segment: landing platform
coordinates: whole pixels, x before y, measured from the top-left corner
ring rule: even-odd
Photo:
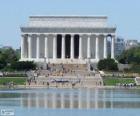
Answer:
[[[40,63],[44,63],[57,64],[83,64],[94,63],[98,63],[99,59],[48,59],[42,58],[38,59],[34,58],[28,59],[30,58],[23,58],[25,59],[20,59],[20,61],[32,61]]]

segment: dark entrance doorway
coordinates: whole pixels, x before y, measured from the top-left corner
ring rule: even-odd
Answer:
[[[70,35],[66,35],[65,38],[65,56],[66,58],[70,58],[70,42],[71,36]]]
[[[78,58],[79,56],[79,35],[75,35],[74,38],[74,58]]]
[[[61,51],[62,39],[62,35],[58,34],[60,35],[57,35],[57,58],[61,58]]]

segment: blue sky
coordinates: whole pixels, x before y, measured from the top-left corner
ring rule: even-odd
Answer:
[[[124,37],[126,39],[136,39],[140,40],[140,0],[0,0],[0,15],[1,13],[0,20],[0,45],[6,45],[11,46],[15,48],[19,48],[20,46],[20,26],[25,25],[28,23],[28,17],[31,15],[105,15],[109,17],[108,23],[109,25],[113,25],[117,26],[117,35],[120,36]]]

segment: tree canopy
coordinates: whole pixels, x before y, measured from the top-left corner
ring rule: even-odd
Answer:
[[[26,70],[35,69],[36,67],[35,63],[30,61],[27,61],[19,62],[20,54],[20,50],[15,50],[11,48],[0,48],[0,70],[7,70],[5,71],[9,70],[7,71],[12,70]]]
[[[18,61],[19,59],[17,55],[18,55],[15,51],[15,50],[11,48],[8,48],[4,49],[6,48],[1,48],[0,51],[0,69],[1,69],[9,65],[14,62]]]
[[[118,57],[118,61],[123,64],[127,64],[125,63],[130,64],[140,64],[140,47],[134,47],[136,48],[132,48],[125,51]]]
[[[117,64],[114,59],[107,58],[107,59],[100,60],[97,65],[98,69],[101,70],[113,71],[118,70],[118,68]]]

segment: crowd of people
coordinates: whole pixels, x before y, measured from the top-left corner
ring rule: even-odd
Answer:
[[[75,64],[47,64],[46,69],[47,70],[43,70],[42,68],[32,71],[31,71],[27,73],[28,77],[29,77],[27,83],[28,81],[29,86],[32,82],[35,84],[37,84],[37,79],[39,79],[41,75],[42,76],[46,78],[46,80],[48,80],[48,78],[52,77],[56,77],[60,78],[58,80],[52,79],[51,81],[42,81],[42,85],[45,85],[46,83],[47,86],[50,85],[50,82],[53,83],[60,83],[65,84],[70,83],[74,86],[76,83],[80,83],[79,74],[84,72],[85,75],[89,76],[90,74],[87,73],[87,66],[82,64],[83,65]],[[67,78],[66,77],[68,76],[75,76],[76,78],[76,80],[74,81],[72,81]],[[62,78],[66,78],[68,80],[66,80]]]

